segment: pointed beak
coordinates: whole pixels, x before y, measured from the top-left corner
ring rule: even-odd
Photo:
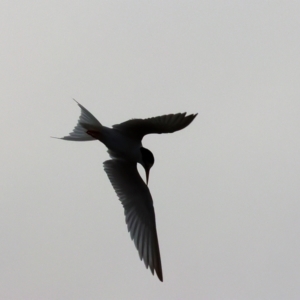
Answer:
[[[150,169],[145,169],[146,175],[146,182],[148,186],[149,177]]]

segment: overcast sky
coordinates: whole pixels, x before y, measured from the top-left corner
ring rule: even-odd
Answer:
[[[300,3],[296,1],[131,1],[2,1],[0,7],[0,77],[1,121],[0,134],[2,142],[0,180],[1,189],[0,208],[0,299],[24,300],[165,299],[202,299],[231,300],[300,299],[300,164],[299,160],[300,68]],[[94,114],[102,124],[109,126],[135,117],[142,118],[177,112],[198,113],[198,117],[184,130],[168,135],[150,135],[143,140],[144,146],[152,151],[155,157],[149,184],[154,201],[164,277],[163,284],[146,269],[127,233],[123,209],[101,165],[108,157],[105,147],[98,142],[75,143],[51,139],[50,136],[64,136],[72,130],[77,121],[80,111],[73,97]]]

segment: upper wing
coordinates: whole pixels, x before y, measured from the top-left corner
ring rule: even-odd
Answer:
[[[152,274],[154,274],[154,269],[160,281],[163,281],[162,271],[159,247],[156,229],[155,215],[152,198],[148,188],[138,173],[136,164],[116,159],[104,161],[104,168],[118,196],[124,207],[127,226],[131,236],[139,253],[141,260],[144,260],[146,268],[150,267]]]
[[[172,114],[149,118],[147,119],[134,119],[118,124],[114,125],[113,128],[123,132],[136,138],[142,139],[144,135],[154,133],[160,134],[163,133],[172,133],[176,131],[180,130],[186,127],[193,121],[197,114],[186,115],[186,113],[178,113],[176,114]]]

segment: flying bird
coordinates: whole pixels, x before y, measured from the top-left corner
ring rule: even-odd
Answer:
[[[148,188],[149,172],[154,163],[154,157],[152,152],[142,146],[142,140],[145,135],[150,134],[172,133],[186,127],[193,121],[197,114],[186,115],[186,113],[181,113],[165,115],[146,119],[132,119],[119,124],[114,125],[110,128],[102,125],[91,113],[74,99],[82,111],[77,124],[69,135],[59,139],[70,141],[89,141],[98,140],[106,146],[111,159],[104,162],[104,169],[116,193],[124,208],[126,223],[132,239],[139,253],[140,259],[144,261],[146,268],[149,268],[154,276],[154,271],[158,278],[163,282],[163,277],[159,246],[156,228],[155,214],[154,210],[152,197]],[[141,164],[145,170],[146,176],[146,184],[140,176],[137,169],[137,163]]]

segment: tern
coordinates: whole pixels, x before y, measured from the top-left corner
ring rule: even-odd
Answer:
[[[172,133],[185,128],[194,120],[197,114],[186,115],[186,113],[181,113],[165,115],[144,119],[132,119],[122,123],[114,125],[110,128],[102,125],[90,112],[74,99],[73,99],[81,109],[81,113],[77,124],[69,135],[59,139],[70,141],[89,141],[98,140],[106,146],[111,159],[104,162],[104,169],[116,193],[124,208],[126,223],[132,239],[138,251],[141,260],[143,260],[147,269],[149,267],[154,276],[154,271],[161,282],[163,278],[159,246],[156,228],[155,214],[154,210],[152,197],[148,188],[149,172],[154,163],[154,157],[152,152],[142,146],[142,140],[145,135],[150,134]],[[145,170],[146,176],[146,184],[139,174],[137,168],[137,163],[141,164]]]

